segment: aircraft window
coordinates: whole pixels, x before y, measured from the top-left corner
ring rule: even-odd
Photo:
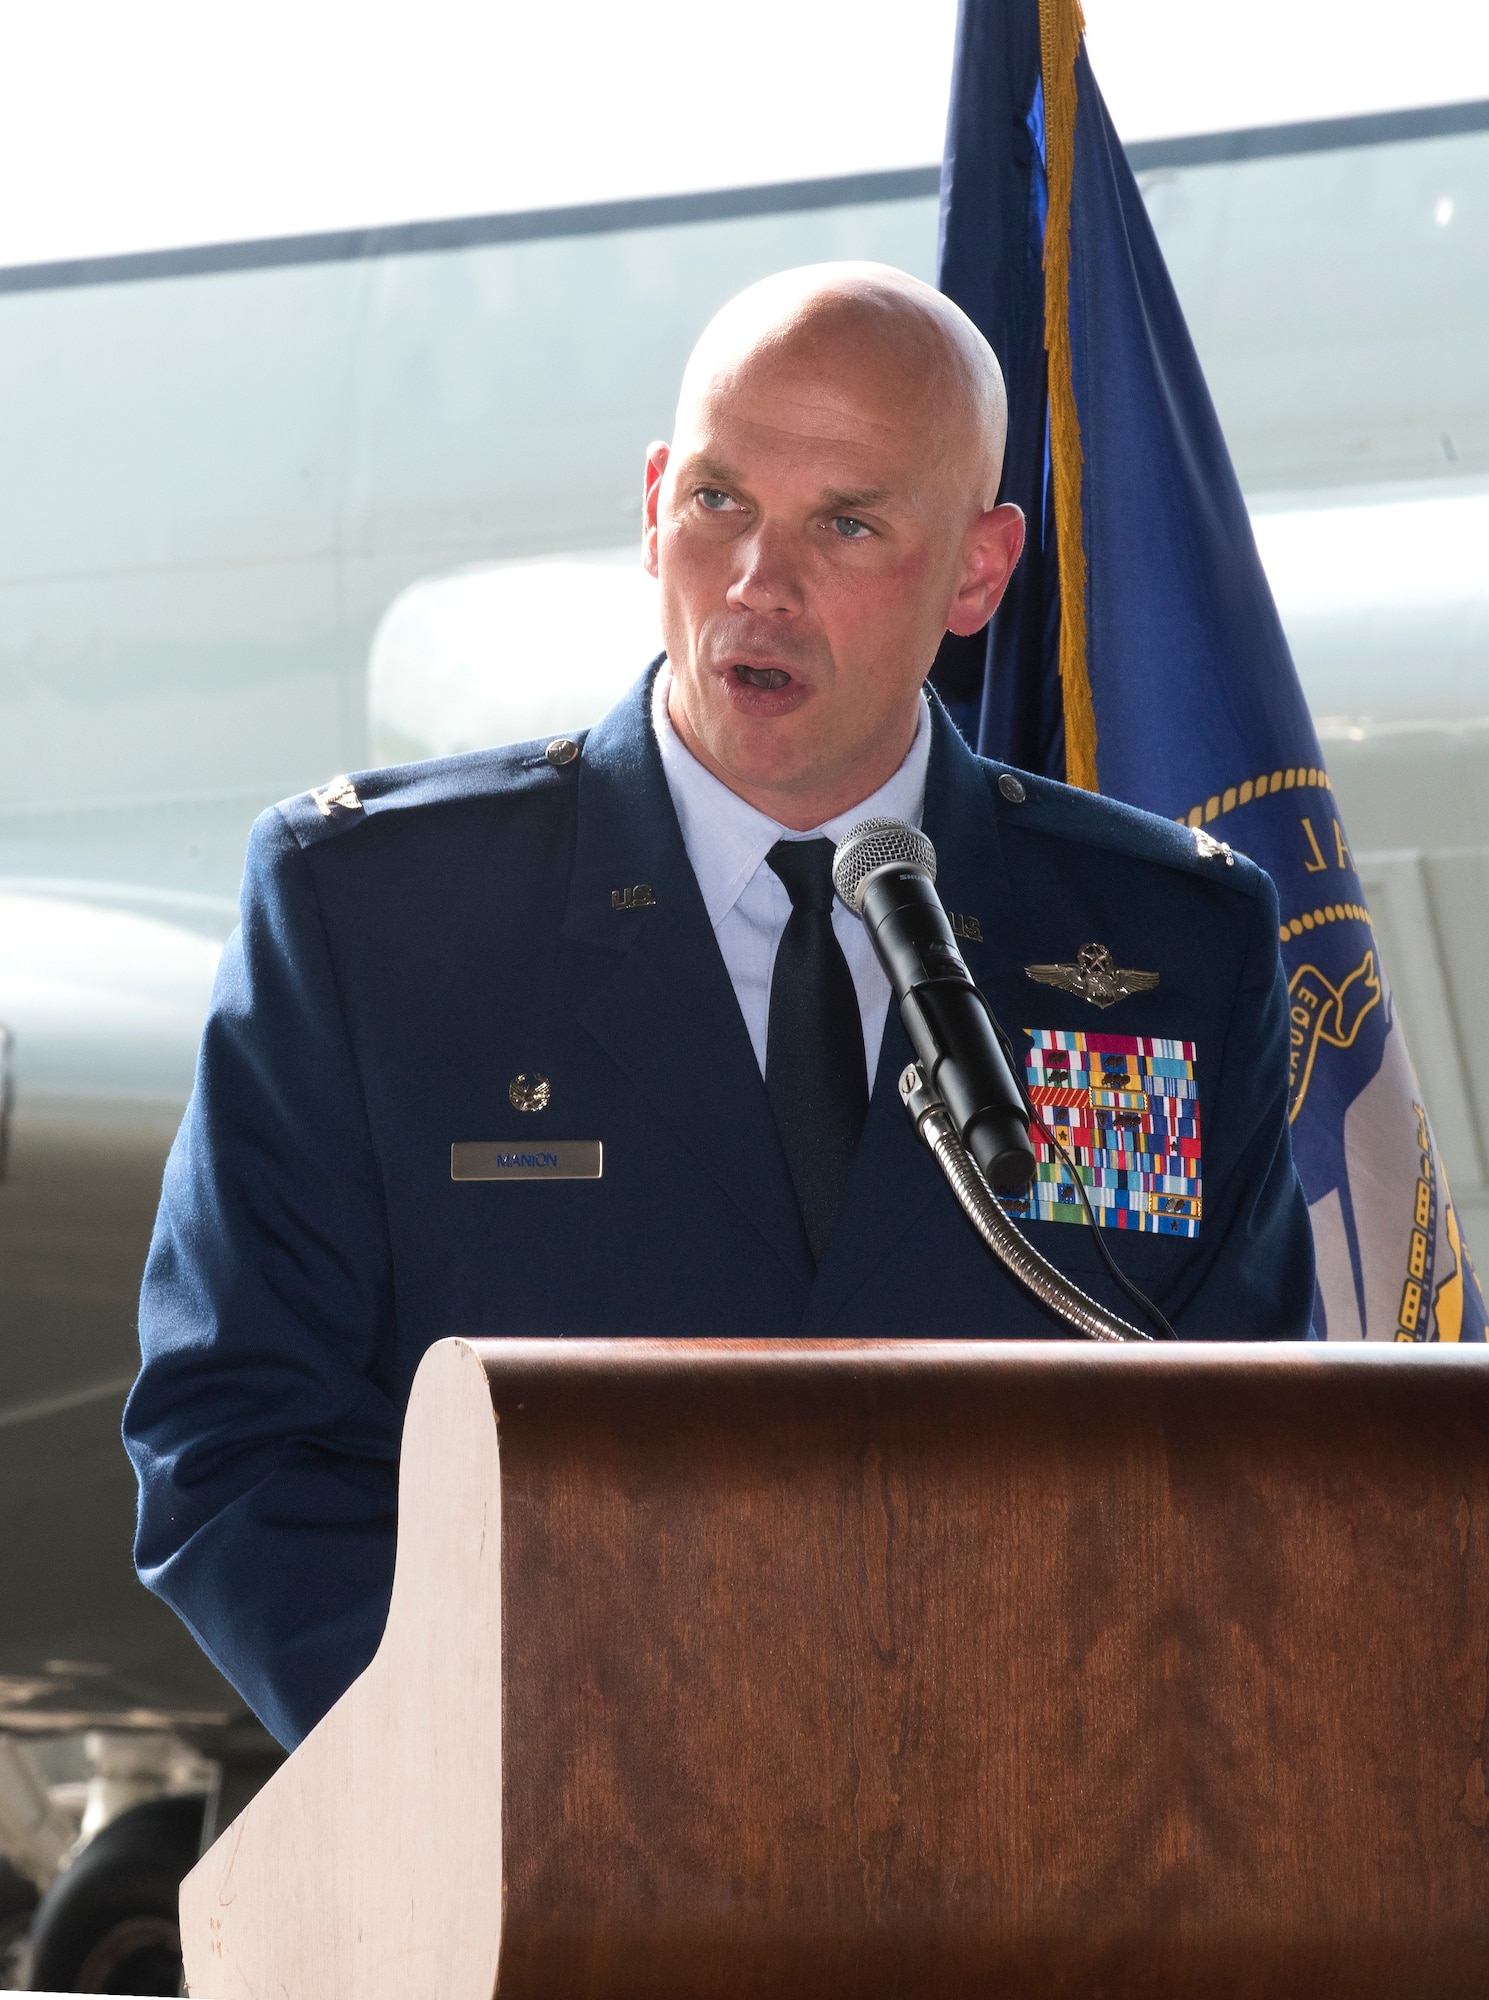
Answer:
[[[587,727],[609,708],[661,649],[655,586],[634,547],[471,566],[416,582],[401,593],[384,616],[373,640],[368,671],[368,725],[373,763],[386,764],[450,754]]]

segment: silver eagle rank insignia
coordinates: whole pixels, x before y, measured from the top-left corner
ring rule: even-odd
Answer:
[[[362,803],[350,778],[343,774],[332,779],[323,787],[312,790],[310,796],[321,815],[329,819],[333,816],[333,807],[347,811],[362,811]]]
[[[1234,867],[1234,852],[1228,843],[1219,841],[1201,828],[1191,828],[1198,859],[1223,859],[1227,867]]]
[[[1159,974],[1153,972],[1117,967],[1108,947],[1097,941],[1080,946],[1075,963],[1034,964],[1024,967],[1026,976],[1037,983],[1059,988],[1103,1009],[1133,994],[1153,990],[1159,983]]]

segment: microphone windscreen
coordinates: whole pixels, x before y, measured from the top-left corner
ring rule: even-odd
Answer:
[[[909,865],[923,869],[933,883],[936,875],[936,857],[933,844],[924,834],[900,819],[877,817],[866,819],[850,829],[834,850],[833,879],[837,896],[855,914],[861,914],[862,895],[870,876],[887,865]]]

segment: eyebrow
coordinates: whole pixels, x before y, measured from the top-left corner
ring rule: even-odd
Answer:
[[[845,514],[874,510],[894,497],[890,489],[865,489],[853,492],[831,491],[822,496],[822,511]]]
[[[717,482],[721,487],[738,483],[738,477],[733,470],[722,463],[705,456],[694,456],[684,460],[684,470],[689,478]]]
[[[852,514],[861,511],[871,511],[894,498],[891,489],[860,489],[855,491],[829,490],[820,496],[818,504],[823,513]],[[705,456],[696,456],[685,462],[688,478],[717,482],[721,487],[740,483],[738,474],[721,462]]]

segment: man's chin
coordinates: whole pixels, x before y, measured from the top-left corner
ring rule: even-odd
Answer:
[[[775,817],[783,817],[794,798],[814,791],[820,745],[814,745],[803,729],[790,727],[791,713],[778,719],[746,715],[713,718],[714,726],[694,743],[695,754],[729,787]]]

